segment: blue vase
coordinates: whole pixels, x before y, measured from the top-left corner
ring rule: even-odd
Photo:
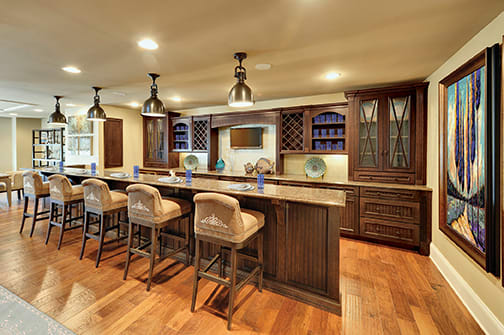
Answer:
[[[216,164],[216,166],[215,164],[216,170],[220,171],[224,170],[225,166],[225,162],[221,159],[219,159]]]

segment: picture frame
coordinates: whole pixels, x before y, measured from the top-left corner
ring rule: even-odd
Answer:
[[[501,59],[500,46],[497,44],[482,51],[447,76],[439,82],[439,109],[440,113],[439,144],[440,150],[439,181],[440,185],[439,198],[440,209],[439,216],[439,229],[486,271],[496,276],[500,276],[500,227],[501,223],[500,154],[501,112],[500,108],[501,72]]]

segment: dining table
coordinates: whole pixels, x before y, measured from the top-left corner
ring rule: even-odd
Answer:
[[[7,200],[8,202],[9,207],[10,207],[12,203],[12,199],[11,195],[12,191],[12,185],[11,176],[8,174],[4,173],[0,173],[0,182],[4,182],[6,185]]]

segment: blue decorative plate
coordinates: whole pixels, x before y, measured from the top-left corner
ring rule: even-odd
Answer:
[[[184,162],[184,168],[187,170],[196,170],[199,162],[197,157],[194,155],[189,155],[185,157]]]
[[[324,175],[326,171],[327,167],[325,162],[321,159],[316,157],[309,159],[306,162],[304,167],[306,175],[312,178],[318,178]]]

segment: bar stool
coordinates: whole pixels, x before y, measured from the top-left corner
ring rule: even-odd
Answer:
[[[263,277],[263,238],[264,214],[259,212],[247,209],[241,209],[238,200],[226,195],[215,193],[201,193],[194,196],[195,208],[195,217],[194,226],[196,241],[195,265],[191,311],[194,312],[196,302],[199,278],[204,278],[229,288],[228,324],[226,328],[231,329],[234,299],[237,294],[245,285],[251,279],[256,275],[258,276],[258,289],[262,293]],[[206,241],[220,246],[220,251],[203,270],[200,270],[200,262],[202,242]],[[257,266],[240,282],[236,283],[237,267],[237,255],[243,256],[257,262]],[[231,249],[231,269],[230,280],[225,280],[225,270],[223,264],[223,249]],[[257,258],[244,254],[239,254],[238,251],[244,248],[257,237]],[[208,273],[209,269],[214,265],[218,259],[219,276]]]
[[[32,237],[34,230],[36,222],[39,221],[44,220],[49,218],[49,216],[41,217],[42,216],[49,213],[49,211],[38,211],[39,203],[39,199],[45,198],[49,198],[49,182],[43,182],[41,176],[37,172],[31,171],[25,171],[23,174],[23,183],[24,203],[23,216],[21,225],[20,229],[20,233],[22,233],[24,226],[26,218],[29,217],[33,218],[32,225],[30,232],[30,237]],[[28,213],[28,206],[30,198],[34,199],[34,210],[33,214]]]
[[[127,186],[128,198],[129,230],[128,235],[128,248],[125,269],[123,279],[125,280],[127,276],[130,260],[131,253],[150,259],[150,264],[147,285],[147,291],[150,290],[152,275],[155,264],[163,259],[170,257],[184,250],[186,251],[186,265],[190,264],[190,247],[191,203],[185,200],[174,198],[162,198],[157,188],[141,184]],[[160,249],[160,256],[156,261],[156,246],[160,237],[166,237],[174,239],[176,241],[183,241],[184,245],[170,252],[162,257]],[[134,225],[142,226],[151,228],[151,238],[148,243],[141,245],[141,241],[139,237],[137,248],[133,248]],[[174,233],[162,232],[163,229],[176,222],[180,223],[185,218],[186,223],[184,236]],[[142,250],[151,245],[150,253]]]
[[[82,214],[82,208],[84,204],[84,197],[82,185],[78,185],[72,186],[69,180],[66,176],[56,174],[49,177],[50,189],[50,217],[45,244],[47,244],[49,240],[52,227],[56,226],[60,227],[60,232],[57,249],[60,249],[63,237],[65,231],[71,230],[83,227],[83,224],[80,224],[72,226],[72,223],[78,220],[83,219],[83,215],[77,216],[76,217],[72,216],[72,208],[76,206],[77,215]],[[58,213],[61,206],[62,211],[61,215]],[[61,222],[57,222],[59,217],[61,217]],[[67,222],[70,226],[66,226]]]
[[[87,240],[90,238],[98,241],[99,243],[95,266],[98,267],[100,262],[105,234],[113,229],[117,229],[117,238],[106,242],[107,243],[115,242],[125,238],[120,236],[120,212],[127,213],[128,207],[128,197],[125,192],[117,191],[111,191],[106,183],[97,179],[88,179],[81,182],[84,189],[84,202],[85,206],[84,215],[84,223],[82,245],[79,259],[82,260]],[[90,224],[99,224],[99,231],[96,233],[88,233]],[[99,219],[91,223],[91,214]],[[106,226],[106,220],[113,221],[113,225]]]

